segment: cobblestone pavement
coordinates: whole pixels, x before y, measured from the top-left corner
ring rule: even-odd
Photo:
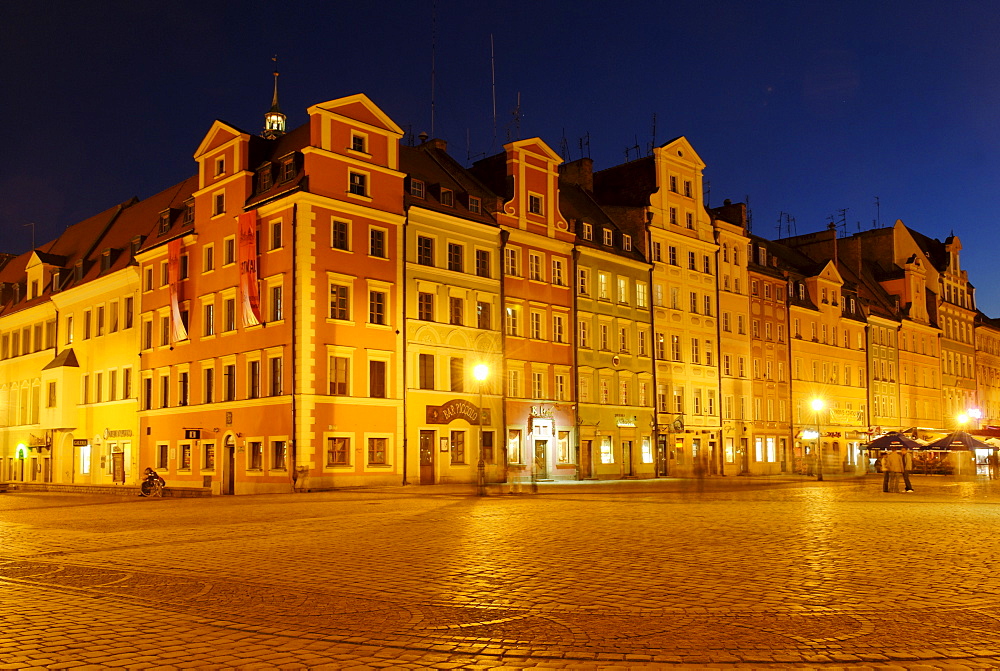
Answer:
[[[916,476],[914,494],[883,494],[877,477],[826,480],[742,478],[540,485],[538,494],[474,496],[471,488],[433,487],[207,499],[152,499],[23,493],[0,494],[0,669],[201,668],[549,668],[604,669],[680,667],[967,669],[1000,667],[1000,483]]]

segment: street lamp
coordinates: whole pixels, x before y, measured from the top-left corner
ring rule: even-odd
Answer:
[[[484,447],[484,430],[483,428],[485,413],[483,405],[483,393],[485,384],[489,374],[489,367],[485,364],[478,364],[473,369],[473,375],[479,384],[479,409],[478,413],[479,423],[479,451],[477,469],[477,491],[479,496],[484,496],[486,492],[485,470]]]
[[[822,399],[818,398],[814,398],[810,405],[814,412],[816,425],[816,443],[817,465],[817,481],[823,481],[823,459],[821,449],[821,437],[819,415],[820,411],[824,408],[824,403]]]

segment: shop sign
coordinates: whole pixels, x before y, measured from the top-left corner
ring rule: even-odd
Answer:
[[[45,437],[39,437],[33,434],[29,434],[28,447],[44,447],[49,446]]]
[[[81,447],[89,445],[89,443],[88,439],[73,439],[73,446],[76,447]]]
[[[635,427],[637,419],[636,416],[629,417],[619,414],[615,416],[616,418],[616,422],[618,427]]]
[[[187,440],[196,440],[200,439],[200,429],[184,429],[184,438]]]
[[[552,419],[554,416],[554,410],[553,406],[531,406],[530,411],[530,416],[536,418],[545,418]]]
[[[480,411],[482,413],[483,424],[488,425],[492,424],[489,409],[482,409],[464,399],[453,399],[440,406],[426,406],[426,423],[431,424],[448,424],[457,419],[464,419],[470,423],[476,425],[480,424]]]
[[[103,436],[105,440],[112,439],[127,438],[131,438],[133,434],[131,429],[112,430],[107,427],[104,431]]]

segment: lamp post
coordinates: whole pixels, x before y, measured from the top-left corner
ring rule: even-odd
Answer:
[[[483,392],[485,384],[489,374],[489,367],[485,364],[478,364],[473,369],[473,375],[479,384],[479,409],[478,413],[479,423],[479,450],[477,468],[477,492],[479,496],[484,496],[486,492],[485,470],[484,447],[484,431],[483,426],[485,415],[483,404]]]
[[[811,402],[811,407],[814,411],[816,426],[816,444],[817,466],[817,481],[823,481],[823,457],[821,449],[821,437],[819,415],[820,411],[824,408],[824,403],[822,399],[818,398],[814,398]]]

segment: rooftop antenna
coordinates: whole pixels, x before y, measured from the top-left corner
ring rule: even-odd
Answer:
[[[704,207],[710,207],[710,195],[711,189],[710,180],[704,178],[703,182],[704,200]]]
[[[750,204],[750,198],[749,194],[746,194],[745,197],[746,210],[747,228],[748,233],[752,233],[752,223],[753,219],[752,210]]]
[[[436,54],[436,28],[437,2],[435,1],[432,6],[432,43],[431,66],[431,124],[430,122],[431,137],[435,137],[435,104]]]
[[[517,105],[512,111],[512,115],[513,119],[512,123],[514,127],[515,135],[514,140],[520,140],[520,127],[521,113],[520,109],[521,105],[520,98],[522,93],[518,92],[517,95]],[[510,127],[508,127],[508,142],[512,139],[510,136]]]
[[[881,227],[880,210],[880,198],[876,195],[874,198],[874,202],[876,209],[876,218],[873,223],[877,226],[874,227]]]
[[[35,232],[36,222],[31,222],[22,226],[23,227],[31,227],[31,249],[34,250],[35,248]]]
[[[496,93],[495,64],[494,37],[491,32],[490,38],[491,46],[491,67],[492,89],[493,128],[493,141],[490,148],[490,153],[491,155],[496,145],[497,133]]]
[[[787,215],[783,211],[779,211],[776,228],[778,233],[778,239],[782,239],[782,230],[783,218]]]
[[[838,209],[837,211],[841,218],[836,222],[835,222],[838,228],[841,228],[845,237],[847,236],[847,232],[846,215],[849,208]]]
[[[656,113],[653,111],[652,118],[651,141],[650,146],[650,150],[648,154],[652,156],[653,150],[656,146]]]
[[[589,131],[584,135],[579,138],[579,145],[581,157],[585,156],[589,159],[591,157],[590,152],[590,140]]]
[[[564,127],[562,135],[560,142],[560,152],[564,161],[568,162],[570,161],[569,150],[569,145],[565,133]]]

